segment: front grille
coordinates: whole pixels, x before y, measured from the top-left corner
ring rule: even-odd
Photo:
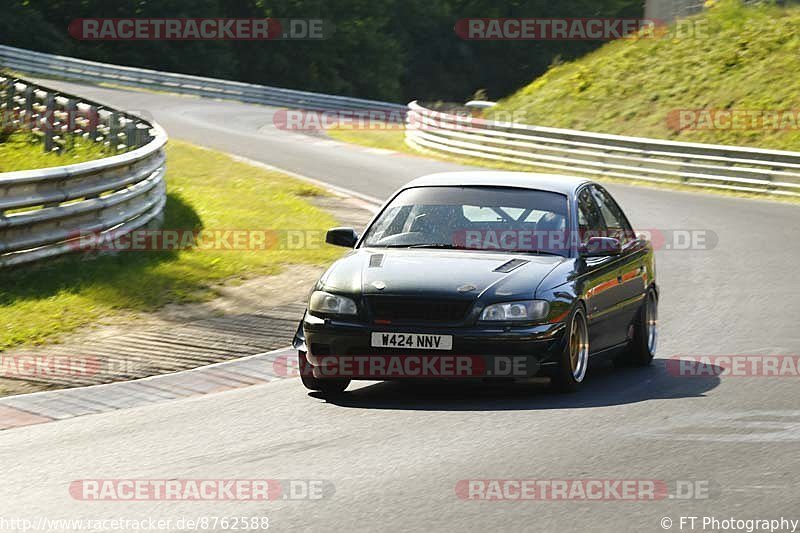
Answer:
[[[393,323],[399,322],[425,324],[430,323],[457,323],[463,321],[473,302],[460,300],[438,300],[383,296],[372,296],[366,298],[373,320],[387,320]]]

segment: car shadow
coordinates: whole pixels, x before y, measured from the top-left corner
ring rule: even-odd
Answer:
[[[666,359],[656,359],[651,366],[643,368],[615,368],[609,363],[603,363],[592,368],[579,392],[567,394],[553,392],[546,382],[530,383],[460,383],[456,382],[438,383],[380,382],[327,398],[320,393],[312,392],[308,395],[340,407],[366,409],[457,411],[538,410],[586,408],[623,405],[653,400],[701,397],[720,384],[718,374],[722,369],[718,367],[709,368],[711,377],[681,377],[668,371]]]

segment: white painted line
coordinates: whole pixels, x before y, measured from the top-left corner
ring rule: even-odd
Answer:
[[[395,155],[397,152],[393,150],[381,148],[366,148],[362,150],[367,153],[375,154],[380,155]]]
[[[266,170],[282,172],[292,177],[311,183],[336,194],[354,197],[373,205],[376,212],[385,202],[373,196],[366,195],[346,188],[333,185],[332,184],[272,165],[253,160],[245,157],[229,153],[223,152],[234,160],[261,168]]]
[[[312,142],[312,145],[319,146],[342,146],[340,145],[344,144],[334,140],[320,140]]]

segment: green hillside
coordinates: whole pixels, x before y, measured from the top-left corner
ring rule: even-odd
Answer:
[[[615,41],[575,61],[552,66],[547,73],[500,103],[490,114],[500,118],[514,112],[514,120],[530,124],[686,141],[759,146],[800,151],[800,123],[797,119],[800,103],[800,7],[781,8],[773,6],[744,7],[736,0],[723,0],[710,7],[706,13],[684,22],[679,30],[673,27],[667,35]],[[704,114],[684,113],[684,127],[699,118],[698,129],[679,129],[681,110],[715,110]]]

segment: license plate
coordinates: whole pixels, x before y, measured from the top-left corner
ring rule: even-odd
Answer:
[[[446,335],[417,334],[409,333],[393,333],[373,332],[371,338],[371,345],[374,347],[438,350],[452,350],[452,335]]]

